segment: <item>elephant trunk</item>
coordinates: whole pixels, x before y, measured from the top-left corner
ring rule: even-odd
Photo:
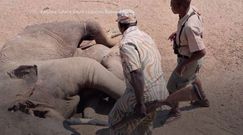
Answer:
[[[110,48],[116,45],[115,41],[113,41],[111,37],[110,39],[106,34],[104,30],[100,25],[100,24],[95,21],[89,20],[85,23],[87,23],[87,33],[89,33],[89,35],[92,35],[97,44],[102,44]]]

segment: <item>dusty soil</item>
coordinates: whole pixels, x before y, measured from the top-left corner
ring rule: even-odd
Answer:
[[[216,0],[204,1],[194,0],[193,3],[201,12],[204,18],[204,25],[205,29],[204,40],[207,47],[207,54],[203,68],[202,68],[200,77],[203,81],[205,90],[211,102],[211,107],[196,109],[190,108],[188,103],[181,104],[183,114],[181,118],[174,122],[166,125],[159,124],[161,117],[165,117],[162,112],[158,118],[153,132],[156,135],[162,134],[175,135],[185,134],[186,135],[240,135],[243,131],[242,127],[243,123],[243,32],[243,0]],[[176,58],[173,54],[170,43],[167,39],[171,32],[175,31],[178,17],[170,11],[170,0],[152,0],[148,1],[144,0],[88,0],[87,1],[81,0],[38,0],[34,1],[30,0],[0,0],[0,49],[7,40],[12,38],[19,32],[28,25],[38,23],[69,20],[74,20],[78,21],[88,19],[93,19],[99,21],[102,26],[107,30],[118,29],[115,21],[116,17],[116,11],[123,8],[130,8],[136,11],[140,28],[150,34],[154,39],[160,48],[162,57],[162,66],[167,80],[176,64]],[[108,133],[100,127],[90,126],[75,126],[82,135],[91,135],[103,132]],[[98,116],[105,118],[107,116]]]

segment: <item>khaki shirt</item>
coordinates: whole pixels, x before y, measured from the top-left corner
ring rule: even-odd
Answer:
[[[149,90],[154,85],[155,85],[156,80],[160,79],[162,77],[161,60],[161,56],[158,49],[156,45],[149,35],[141,31],[135,26],[129,28],[124,32],[120,47],[121,59],[125,78],[126,82],[127,89],[133,90],[133,88],[131,84],[131,79],[130,72],[131,72],[140,68],[141,68],[144,74],[145,82],[145,91]]]
[[[179,49],[179,53],[182,55],[189,56],[189,57],[191,56],[193,52],[199,51],[205,49],[205,46],[202,38],[203,30],[202,19],[201,17],[194,7],[190,7],[189,11],[188,12],[184,17],[180,19],[178,23],[177,30],[176,42],[179,46],[179,34],[184,23],[185,25],[181,33],[181,35],[180,40],[181,38],[180,44],[181,42],[181,46]],[[194,11],[195,15],[190,16]]]

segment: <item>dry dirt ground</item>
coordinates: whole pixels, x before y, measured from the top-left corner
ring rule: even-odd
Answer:
[[[207,54],[200,76],[203,82],[206,93],[211,102],[211,108],[206,108],[194,109],[190,108],[188,103],[181,104],[183,114],[181,118],[174,122],[166,125],[160,125],[158,118],[153,131],[154,135],[158,135],[162,134],[167,135],[239,135],[243,133],[243,42],[243,0],[193,0],[193,4],[200,10],[204,18],[204,25],[205,29],[204,40],[207,47]],[[170,11],[170,0],[85,0],[22,0],[0,0],[0,48],[8,40],[12,38],[19,32],[28,25],[38,23],[69,20],[78,20],[93,19],[99,21],[102,26],[107,30],[112,29],[118,29],[115,22],[116,16],[115,12],[120,9],[126,8],[130,8],[136,11],[140,28],[150,34],[154,39],[160,48],[162,57],[162,66],[167,80],[176,64],[176,60],[169,42],[166,38],[176,29],[177,19],[179,18]],[[102,127],[88,126],[76,126],[77,130],[83,135],[91,135],[103,132]],[[159,114],[159,118],[163,117],[163,114]]]

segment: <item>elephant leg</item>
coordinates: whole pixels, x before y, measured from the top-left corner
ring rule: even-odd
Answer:
[[[125,91],[125,83],[114,75],[114,74],[109,71],[100,64],[95,62],[96,63],[90,63],[92,64],[88,67],[89,73],[87,78],[87,82],[89,82],[91,86],[92,86],[97,89],[98,89],[107,94],[113,98],[118,99]]]
[[[80,97],[77,95],[75,96],[69,97],[65,100],[65,104],[63,112],[64,112],[64,117],[67,118],[71,117],[75,112],[76,114],[77,108],[77,107],[80,101]]]

